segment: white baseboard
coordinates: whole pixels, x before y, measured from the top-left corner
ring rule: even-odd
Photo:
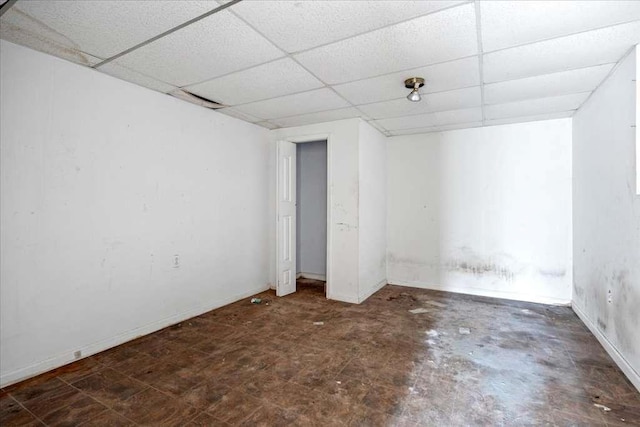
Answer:
[[[344,302],[355,304],[359,304],[358,298],[355,296],[349,296],[338,294],[333,294],[333,293],[327,295],[327,299],[329,299]]]
[[[148,324],[108,339],[79,348],[75,348],[64,353],[20,369],[4,374],[0,378],[0,387],[4,387],[24,380],[76,361],[80,359],[73,358],[73,353],[79,350],[84,358],[98,353],[140,337],[157,331],[164,328],[237,301],[259,293],[269,289],[269,285],[265,285],[246,292],[222,299],[214,301],[185,312]]]
[[[385,278],[361,295],[359,297],[359,303],[363,302],[376,292],[386,285],[387,283],[387,279]]]
[[[606,337],[593,323],[587,316],[581,308],[580,308],[574,303],[572,305],[572,309],[597,339],[618,366],[640,393],[640,374],[633,369],[633,368]]]
[[[297,279],[302,278],[310,279],[313,280],[326,281],[326,275],[317,274],[313,273],[309,273],[301,272],[302,273],[297,273],[296,277]]]
[[[509,292],[474,288],[445,286],[416,281],[409,281],[390,279],[387,282],[392,285],[396,285],[456,293],[481,296],[504,299],[545,304],[552,305],[571,306],[571,301],[569,300],[542,296],[538,295]]]

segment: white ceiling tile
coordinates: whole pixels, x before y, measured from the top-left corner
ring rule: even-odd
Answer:
[[[422,128],[393,131],[391,133],[392,136],[397,136],[417,134],[438,132],[480,127],[482,126],[482,122],[469,122],[471,123],[466,123],[450,125],[438,126],[434,126]]]
[[[409,92],[405,87],[403,97],[395,100],[358,106],[359,109],[372,118],[377,119],[395,117],[406,115],[413,115],[430,112],[460,109],[481,106],[481,95],[480,86],[430,94],[423,94],[421,102],[412,102],[406,99]]]
[[[609,63],[616,62],[633,46],[640,41],[640,21],[606,28],[504,50],[484,55],[483,62],[484,79],[486,83],[519,78]]]
[[[45,27],[35,25],[32,19],[17,9],[15,4],[0,19],[0,38],[7,41],[34,49],[85,66],[92,66],[102,61],[102,59],[81,51],[74,47],[70,47],[68,41],[64,37],[52,30]]]
[[[422,94],[480,85],[479,70],[479,62],[477,56],[440,64],[413,69],[406,71],[371,78],[334,86],[335,90],[351,102],[357,105],[395,99],[406,96],[408,92],[404,85],[404,80],[411,77],[424,77],[426,82],[421,90]]]
[[[390,131],[409,129],[423,128],[427,127],[476,122],[482,121],[482,112],[481,108],[470,108],[468,109],[456,110],[432,113],[378,120],[374,122]]]
[[[476,22],[473,3],[460,6],[415,19],[321,47],[295,55],[300,62],[323,81],[330,84],[336,84],[451,60],[477,54]]]
[[[281,96],[312,89],[322,87],[323,83],[290,58],[282,59],[201,83],[186,87],[190,92],[229,105],[237,105]]]
[[[233,6],[232,10],[252,25],[281,48],[290,53],[296,52],[339,40],[362,33],[462,3],[461,1],[371,1],[367,2],[349,1],[250,1],[246,0]]]
[[[566,35],[640,19],[640,1],[556,1],[481,1],[481,23],[483,47],[485,52]]]
[[[589,92],[584,92],[575,94],[554,97],[533,99],[502,104],[498,104],[485,106],[485,117],[487,120],[534,115],[568,111],[578,109],[591,93]]]
[[[176,89],[176,87],[160,81],[122,66],[113,62],[111,62],[97,68],[98,71],[129,82],[154,90],[164,93],[170,92]]]
[[[236,17],[226,11],[221,11],[140,48],[116,60],[118,63],[166,82],[179,86],[193,84],[256,65],[281,57],[283,53],[251,28]]]
[[[34,37],[55,42],[63,46],[104,58],[110,57],[219,6],[218,4],[208,1],[182,1],[178,2],[164,1],[93,1],[30,0],[17,2],[2,18],[2,23],[8,22],[19,25],[21,30],[30,33]]]
[[[571,117],[575,112],[575,110],[566,111],[560,112],[543,114],[528,116],[511,117],[502,119],[490,119],[485,121],[485,126],[494,125],[498,125],[527,122],[544,120],[548,120]]]
[[[484,85],[484,104],[491,104],[506,103],[520,100],[555,96],[566,94],[593,91],[605,78],[615,64],[603,65],[561,72],[490,84]]]
[[[359,117],[363,114],[355,108],[350,107],[341,109],[320,112],[273,120],[271,121],[282,127],[288,127],[301,126],[310,124],[327,122],[336,120]]]
[[[213,110],[215,111],[247,122],[254,123],[263,122],[262,119],[240,111],[238,111],[234,108],[224,108],[220,109]]]
[[[236,107],[237,110],[265,119],[272,119],[281,118],[310,113],[347,107],[350,105],[329,88],[323,88],[306,92],[247,104]]]

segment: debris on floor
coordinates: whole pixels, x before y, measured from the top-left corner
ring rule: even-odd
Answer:
[[[407,293],[404,293],[404,292],[397,295],[392,295],[387,298],[387,301],[392,301],[397,299],[401,299],[408,300],[414,302],[416,301],[416,298],[413,296]]]
[[[428,309],[422,308],[415,308],[417,309],[413,309],[409,310],[410,313],[415,314],[419,314],[428,313],[429,311]]]
[[[604,405],[600,404],[594,403],[594,406],[601,409],[606,412],[612,411],[610,410],[612,409]]]
[[[325,325],[324,324],[324,322],[322,321],[314,321],[313,324],[317,326]]]
[[[263,299],[257,298],[252,298],[251,301],[252,304],[261,304],[262,300]]]
[[[436,301],[427,300],[426,303],[436,307],[442,308],[446,307],[446,304],[441,303]]]
[[[462,327],[459,328],[459,333],[463,335],[467,335],[470,334],[470,328]]]
[[[430,337],[438,337],[439,333],[435,330],[431,329],[432,330],[426,331],[426,334]]]

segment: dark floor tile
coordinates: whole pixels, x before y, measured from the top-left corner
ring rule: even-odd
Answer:
[[[167,341],[162,339],[160,332],[158,332],[135,339],[124,344],[120,347],[142,353],[150,354],[160,347],[166,345]]]
[[[231,391],[230,387],[217,381],[208,381],[197,385],[183,393],[181,397],[182,401],[194,407],[204,410],[211,408],[217,404],[227,394]]]
[[[281,427],[295,425],[312,425],[309,422],[305,423],[306,420],[299,415],[292,411],[284,409],[269,403],[265,403],[248,416],[240,425],[244,427]]]
[[[330,396],[334,395],[348,400],[355,403],[361,403],[364,398],[369,391],[370,385],[359,380],[345,378],[341,376],[341,380],[336,380],[332,379],[319,386],[317,390]]]
[[[354,378],[366,383],[370,383],[375,381],[379,372],[385,368],[384,361],[368,357],[357,356],[350,360],[337,375],[337,378],[345,377],[348,378]]]
[[[111,369],[106,369],[93,375],[73,383],[73,386],[79,389],[105,405],[111,407],[115,404],[126,400],[146,389],[148,386],[142,383],[115,371]]]
[[[262,403],[262,401],[240,390],[234,390],[222,396],[222,398],[207,412],[215,417],[232,425],[236,425],[240,423],[260,407]]]
[[[38,425],[40,416],[53,424],[116,425],[173,425],[432,426],[640,425],[640,395],[570,309],[387,285],[360,306],[326,300],[323,285],[304,279],[295,294],[277,299],[271,290],[259,294],[264,304],[256,305],[245,299],[8,388],[0,393],[2,425]],[[415,316],[407,310],[424,306],[430,311]],[[470,327],[471,335],[459,334],[459,327]]]
[[[605,426],[606,424],[603,419],[594,419],[583,414],[572,412],[566,412],[555,410],[550,410],[550,422],[552,426],[582,427]]]
[[[597,408],[602,410],[601,415],[608,424],[617,424],[624,423],[627,425],[636,425],[640,426],[640,406],[632,406],[625,403],[625,401],[603,400],[600,404],[610,409],[606,411],[602,408]]]
[[[286,386],[287,382],[272,371],[262,371],[252,376],[238,387],[255,397],[260,398],[269,398],[272,394]]]
[[[156,358],[144,353],[136,352],[125,360],[115,363],[110,366],[113,369],[125,375],[136,377],[146,370],[150,366],[158,362]]]
[[[168,362],[161,361],[148,366],[143,370],[132,376],[138,380],[154,387],[162,391],[176,395],[181,395],[196,385],[202,380],[189,368],[182,367]]]
[[[93,359],[99,363],[105,366],[112,366],[125,361],[139,353],[130,347],[126,344],[124,344],[94,355]]]
[[[348,420],[347,425],[355,427],[378,427],[395,426],[400,424],[401,415],[394,415],[368,407],[368,406],[359,405],[352,408],[351,418]]]
[[[71,383],[91,375],[105,368],[103,367],[105,366],[97,362],[95,358],[91,357],[86,358],[54,370],[56,377],[66,382]]]
[[[68,384],[54,377],[46,376],[40,376],[6,388],[6,391],[15,399],[20,402],[25,402],[39,398],[46,398],[57,394],[68,387]]]
[[[25,409],[15,400],[7,394],[3,394],[0,398],[0,426],[12,427],[15,426],[39,426],[43,424],[35,418],[30,412]]]
[[[137,425],[134,422],[111,410],[106,410],[98,415],[78,425],[80,426],[85,427],[133,427]]]
[[[372,409],[384,412],[391,415],[399,415],[402,411],[402,405],[409,392],[407,387],[397,387],[378,384],[373,384],[370,387],[368,392],[363,399],[363,404]]]
[[[87,396],[85,395],[72,386],[66,385],[66,386],[58,388],[55,393],[48,393],[45,395],[23,402],[23,406],[37,417],[43,419],[50,413],[63,407],[71,405],[77,401],[82,399]]]
[[[206,413],[202,413],[193,420],[186,425],[186,427],[229,427],[230,425],[216,418],[211,415]]]
[[[194,418],[198,412],[197,409],[185,404],[180,401],[154,389],[147,389],[133,396],[126,400],[117,402],[112,405],[112,409],[127,418],[139,424],[159,426],[180,426],[186,424]]]
[[[72,403],[48,414],[41,419],[49,426],[75,426],[83,422],[99,415],[108,410],[105,406],[93,399],[87,396],[83,396],[82,398],[76,400]]]

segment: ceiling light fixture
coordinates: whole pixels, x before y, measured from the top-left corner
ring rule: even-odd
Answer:
[[[413,77],[405,80],[405,87],[413,90],[410,93],[407,97],[407,99],[413,102],[418,102],[422,99],[418,89],[424,86],[424,79],[419,77]]]

